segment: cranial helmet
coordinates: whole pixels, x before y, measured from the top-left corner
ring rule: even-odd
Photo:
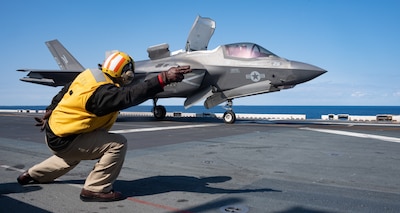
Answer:
[[[128,71],[134,72],[134,62],[132,58],[127,54],[123,52],[116,52],[107,57],[107,58],[103,64],[102,67],[102,71],[112,77],[116,78],[120,78],[122,75]]]

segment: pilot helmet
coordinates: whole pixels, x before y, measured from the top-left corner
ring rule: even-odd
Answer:
[[[132,78],[131,80],[133,79],[134,67],[134,60],[127,54],[119,51],[114,53],[107,57],[105,61],[101,67],[102,71],[103,72],[114,78]]]

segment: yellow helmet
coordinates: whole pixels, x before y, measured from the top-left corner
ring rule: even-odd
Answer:
[[[123,52],[116,52],[107,57],[107,58],[102,66],[102,70],[105,74],[106,73],[112,77],[117,78],[121,77],[122,73],[128,71],[128,70],[133,71],[134,71],[134,62],[132,58],[127,54]]]

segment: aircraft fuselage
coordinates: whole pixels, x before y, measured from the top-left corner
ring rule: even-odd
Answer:
[[[136,66],[136,72],[140,77],[143,72],[143,77],[136,80],[143,80],[147,72],[147,79],[153,71],[155,76],[159,71],[164,71],[170,67],[180,65],[190,65],[194,72],[185,75],[184,82],[171,84],[165,87],[165,91],[157,95],[158,98],[177,97],[187,97],[197,91],[209,88],[213,93],[237,90],[238,88],[256,86],[246,95],[239,91],[229,98],[236,96],[251,95],[277,91],[282,89],[291,88],[300,83],[308,81],[326,72],[326,71],[318,67],[308,64],[296,61],[292,61],[279,57],[258,45],[251,43],[239,43],[235,44],[219,46],[213,50],[207,50],[191,52],[182,52],[172,56],[156,60],[149,60],[138,62]],[[242,48],[248,48],[239,50],[235,53],[229,52],[233,47]]]

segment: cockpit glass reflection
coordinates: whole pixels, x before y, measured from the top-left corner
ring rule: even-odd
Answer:
[[[250,43],[237,43],[233,44],[225,45],[225,52],[226,56],[230,57],[241,58],[246,58],[246,59],[263,57],[276,56],[276,55],[262,47],[256,44]]]

